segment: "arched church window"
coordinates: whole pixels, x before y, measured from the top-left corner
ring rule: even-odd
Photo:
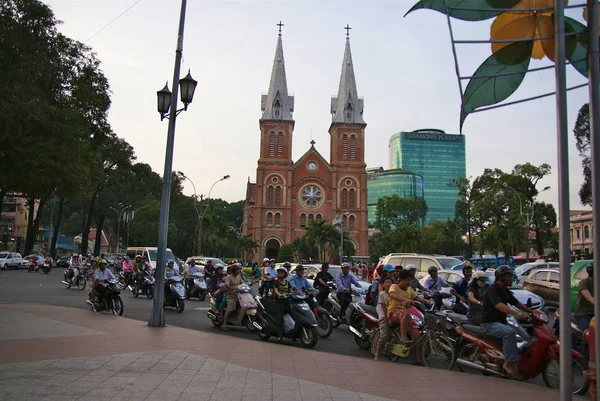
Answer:
[[[267,226],[272,226],[273,214],[269,212],[268,214],[267,212]]]
[[[280,157],[283,155],[283,143],[284,137],[282,132],[279,132],[277,138],[277,156]]]
[[[278,227],[280,226],[281,215],[280,213],[276,213],[275,216],[275,226]]]
[[[304,213],[300,215],[300,225],[301,227],[305,227],[306,225],[306,216]]]
[[[351,135],[350,140],[350,158],[351,160],[355,160],[356,158],[356,137],[355,135]]]
[[[279,186],[277,186],[275,190],[275,203],[276,205],[280,205],[281,203],[281,187]]]
[[[323,220],[322,219],[322,215],[321,214],[317,214],[316,216],[316,220],[319,221]]]
[[[308,215],[308,219],[310,223],[312,221],[314,220],[314,216],[312,213]]]
[[[355,191],[354,189],[350,189],[349,194],[349,206],[350,208],[354,208],[355,206]]]
[[[271,205],[273,204],[273,195],[274,187],[272,186],[270,186],[268,187],[267,202],[270,206]]]
[[[348,203],[348,193],[347,189],[342,189],[341,194],[341,206],[342,208],[346,208]]]
[[[354,229],[355,227],[355,216],[353,215],[351,215],[349,219],[349,227],[350,229]]]
[[[343,227],[346,228],[348,224],[348,219],[346,215],[343,215]]]
[[[342,160],[347,160],[348,156],[348,137],[345,133],[343,136],[342,134]]]
[[[273,132],[272,131],[269,135],[269,155],[270,157],[274,157],[275,155],[275,133]]]

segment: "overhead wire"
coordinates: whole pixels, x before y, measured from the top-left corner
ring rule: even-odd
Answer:
[[[88,39],[83,42],[87,43],[103,31],[113,23],[138,4],[143,0],[137,0],[136,2],[131,5],[126,9],[110,21],[99,30],[91,36]]]

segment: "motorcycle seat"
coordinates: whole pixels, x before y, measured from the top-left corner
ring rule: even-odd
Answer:
[[[478,336],[483,337],[487,337],[484,333],[483,329],[479,326],[474,325],[470,324],[464,324],[463,323],[462,328],[471,333]]]
[[[446,316],[456,324],[464,324],[468,322],[468,319],[466,315],[463,315],[455,313],[449,312]]]
[[[376,307],[369,305],[366,304],[362,302],[358,303],[358,305],[361,309],[362,309],[368,314],[377,317],[378,315],[376,309]]]

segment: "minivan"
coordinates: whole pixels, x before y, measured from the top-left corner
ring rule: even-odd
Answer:
[[[157,253],[158,247],[128,247],[127,250],[126,255],[129,260],[134,260],[137,255],[145,256],[148,260],[152,267],[152,268],[156,269]],[[171,259],[175,260],[175,257],[171,249],[167,247],[165,260],[167,261]]]
[[[405,267],[412,264],[417,267],[416,277],[420,279],[428,275],[427,271],[430,266],[434,266],[441,270],[450,269],[453,267],[462,263],[460,260],[455,258],[441,255],[428,255],[413,253],[392,253],[379,259],[379,265],[392,264],[394,267],[399,265]]]

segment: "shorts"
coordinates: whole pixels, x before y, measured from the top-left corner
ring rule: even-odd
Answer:
[[[391,311],[388,316],[389,322],[395,324],[400,324],[400,322],[404,314],[408,310],[399,308]]]
[[[226,297],[226,301],[227,305],[226,307],[226,311],[232,312],[236,310],[237,308],[237,296],[234,295],[236,294],[228,294]]]

